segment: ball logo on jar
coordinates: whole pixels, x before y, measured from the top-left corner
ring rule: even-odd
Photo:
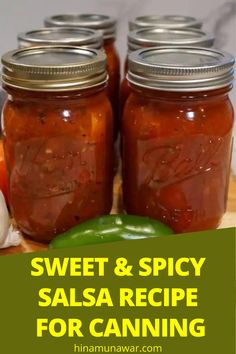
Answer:
[[[12,193],[16,193],[25,195],[30,194],[31,197],[38,198],[46,198],[71,193],[80,186],[91,182],[96,178],[95,173],[90,167],[96,165],[95,157],[96,149],[96,144],[83,142],[60,136],[59,138],[55,137],[49,138],[35,138],[31,139],[26,142],[18,142],[16,145],[16,164],[11,176]]]
[[[197,174],[207,172],[217,167],[222,162],[218,157],[218,151],[223,148],[223,138],[207,137],[201,136],[185,138],[185,141],[180,143],[172,138],[168,145],[162,145],[160,141],[158,145],[152,141],[139,142],[139,146],[138,151],[140,151],[139,161],[143,165],[143,169],[140,169],[139,177],[139,181],[148,184],[152,183],[169,184],[169,182],[181,182],[181,180],[191,178]],[[146,151],[143,156],[142,151]]]

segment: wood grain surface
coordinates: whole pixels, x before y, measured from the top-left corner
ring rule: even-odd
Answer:
[[[231,176],[230,180],[227,211],[223,218],[220,228],[235,227],[236,225],[236,179]],[[0,250],[0,256],[5,255],[21,253],[26,253],[40,251],[47,250],[47,246],[39,243],[34,242],[22,237],[22,241],[20,246],[8,248],[9,249]],[[119,170],[115,178],[114,183],[113,204],[112,213],[117,213],[122,212],[122,205],[121,182],[120,173]]]

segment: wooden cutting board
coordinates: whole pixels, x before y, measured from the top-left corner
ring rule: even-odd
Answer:
[[[227,211],[222,221],[220,228],[235,227],[236,225],[236,179],[233,177],[231,177],[230,182],[228,198],[228,204]],[[20,246],[16,247],[12,247],[4,250],[0,250],[0,255],[4,255],[22,253],[26,253],[44,250],[47,250],[47,246],[39,243],[33,242],[22,237],[22,241]],[[114,199],[113,204],[112,213],[117,213],[122,212],[122,203],[121,186],[121,182],[120,173],[118,172],[115,178],[114,183]]]

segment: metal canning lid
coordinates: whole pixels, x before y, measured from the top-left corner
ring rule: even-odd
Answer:
[[[199,20],[193,17],[178,15],[164,15],[160,16],[156,15],[151,15],[149,16],[142,16],[135,18],[135,20],[129,22],[129,29],[130,31],[141,28],[151,27],[155,27],[167,29],[171,29],[192,28],[196,28],[200,29],[202,26],[202,22]]]
[[[133,31],[128,34],[128,45],[129,51],[133,51],[144,47],[165,46],[192,46],[209,47],[213,46],[215,37],[211,35],[196,29],[182,29],[178,30],[170,29],[165,29],[150,27],[152,28],[146,28],[140,29]]]
[[[100,30],[102,34],[104,39],[111,39],[116,37],[116,20],[108,15],[92,14],[62,14],[60,15],[54,15],[45,19],[44,23],[46,27],[60,27],[64,26],[69,27],[79,27],[88,28],[96,30]]]
[[[103,39],[102,34],[97,31],[90,29],[83,28],[61,27],[53,27],[49,28],[44,28],[33,30],[27,32],[21,33],[17,37],[20,48],[31,46],[60,45],[65,45],[80,46],[97,49],[101,49],[103,44]]]
[[[106,57],[103,51],[99,51],[92,49],[70,46],[42,46],[40,47],[30,47],[11,51],[2,56],[2,62],[3,67],[2,72],[2,79],[3,83],[9,86],[26,90],[35,91],[68,91],[84,89],[100,85],[105,84],[107,80],[106,63]]]
[[[168,47],[156,48],[158,47],[138,50],[131,53],[128,58],[129,65],[129,69],[127,77],[129,82],[137,86],[164,91],[185,92],[190,92],[212,90],[228,86],[233,83],[234,68],[234,57],[228,53],[212,49],[193,47]]]

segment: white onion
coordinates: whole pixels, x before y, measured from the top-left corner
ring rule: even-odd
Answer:
[[[10,223],[9,215],[4,197],[1,191],[0,192],[0,248],[7,248],[11,246],[17,246],[20,244],[21,240],[20,235],[18,231],[14,230]]]

